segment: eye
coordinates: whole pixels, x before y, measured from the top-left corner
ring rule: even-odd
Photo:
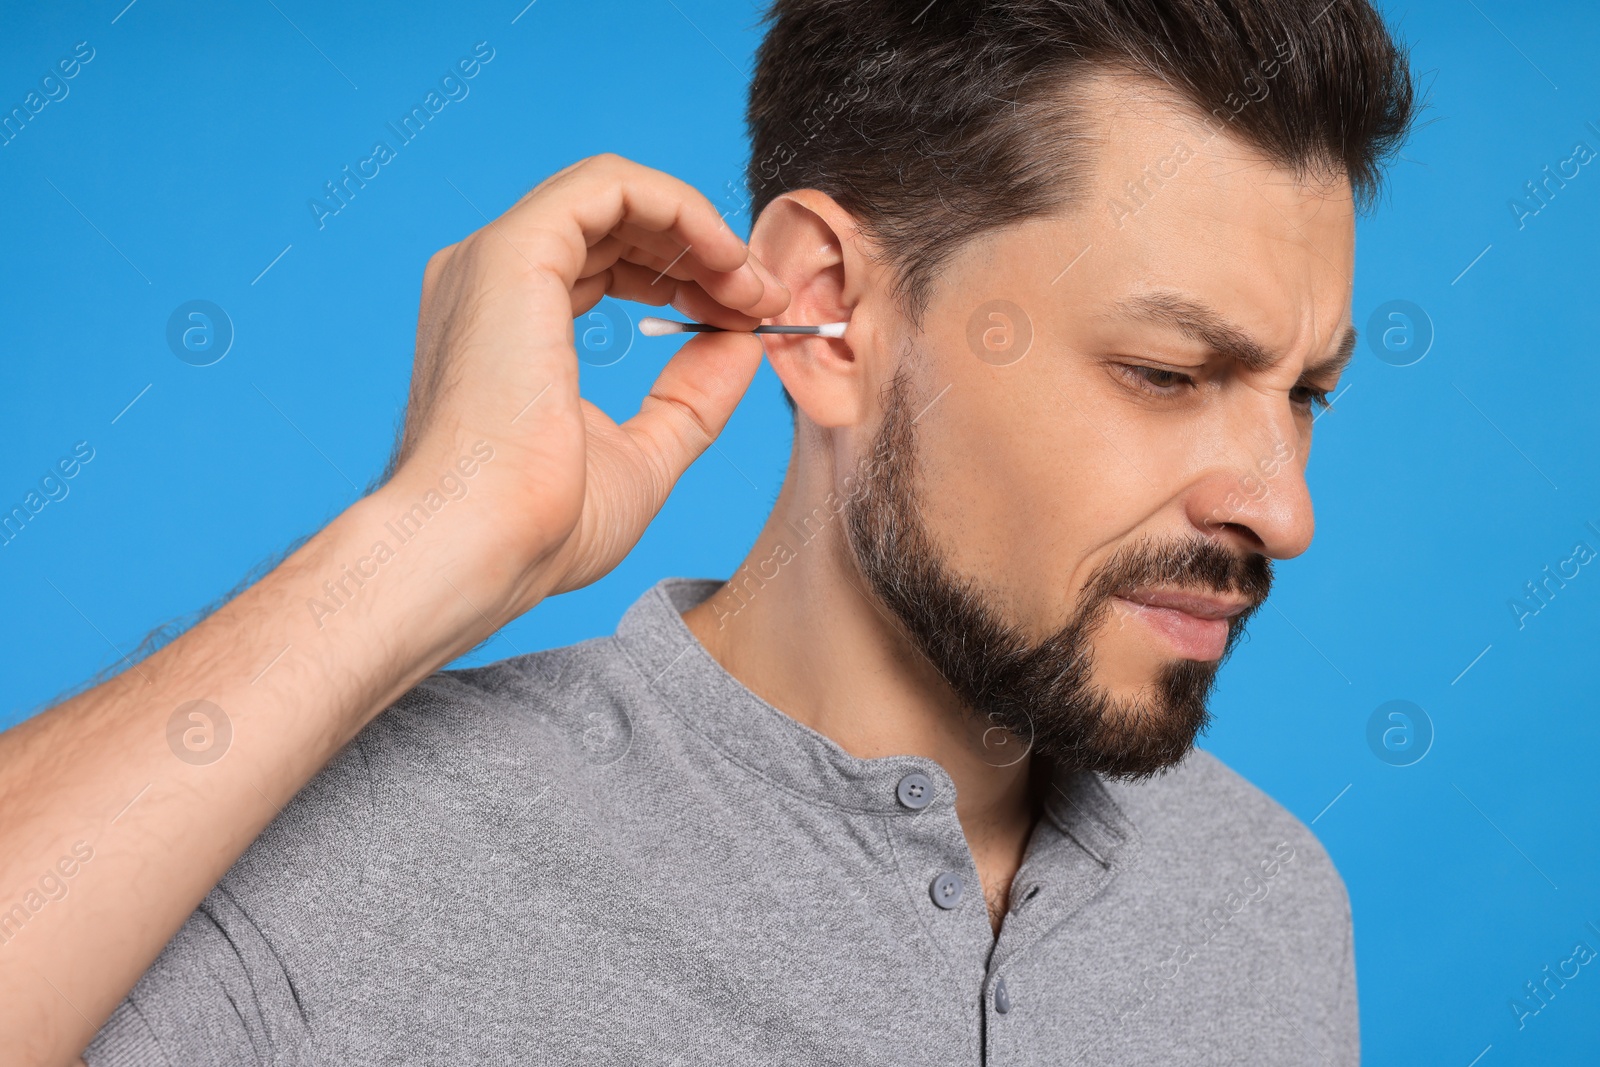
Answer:
[[[1307,386],[1298,386],[1290,391],[1291,402],[1308,410],[1315,409],[1319,412],[1330,408],[1329,397],[1331,390],[1325,389],[1318,389]]]
[[[1124,375],[1132,381],[1137,388],[1151,395],[1162,397],[1174,397],[1186,389],[1193,389],[1196,385],[1195,380],[1190,376],[1171,369],[1129,364],[1118,364]]]

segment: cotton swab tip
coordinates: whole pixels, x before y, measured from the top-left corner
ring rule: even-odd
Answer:
[[[640,333],[645,336],[663,336],[675,333],[684,332],[684,323],[657,317],[644,317],[639,320],[638,328]]]

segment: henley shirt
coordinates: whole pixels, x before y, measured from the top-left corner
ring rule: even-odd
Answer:
[[[720,587],[718,581],[666,579],[639,598],[610,637],[428,677],[373,720],[286,807],[216,885],[101,1029],[85,1054],[90,1067],[501,1063],[743,1065],[1342,1064],[1359,1062],[1351,923],[1345,887],[1322,847],[1297,819],[1202,749],[1160,775],[1133,784],[1053,768],[998,937],[993,934],[975,864],[956,815],[954,783],[935,760],[909,755],[862,759],[753,694],[709,656],[679,615]]]

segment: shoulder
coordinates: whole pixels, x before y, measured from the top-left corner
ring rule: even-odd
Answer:
[[[549,788],[563,788],[585,762],[585,750],[627,740],[637,713],[638,672],[609,638],[596,639],[469,668],[437,671],[414,685],[364,727],[338,754],[297,792],[230,871],[227,882],[241,891],[251,886],[281,886],[285,878],[298,876],[348,890],[361,880],[370,859],[396,847],[396,840],[424,837],[509,803],[532,803]]]
[[[1233,882],[1243,872],[1258,880],[1274,881],[1300,900],[1303,907],[1317,913],[1324,924],[1349,926],[1349,905],[1346,887],[1329,854],[1311,830],[1283,806],[1209,752],[1196,748],[1180,763],[1155,776],[1134,782],[1104,781],[1104,788],[1140,833],[1144,866],[1159,868],[1162,877],[1192,882]]]
[[[353,743],[372,775],[465,773],[476,777],[591,743],[605,725],[633,717],[639,693],[645,689],[638,670],[612,637],[599,637],[571,645],[518,656],[475,667],[437,671],[414,686],[364,728]]]

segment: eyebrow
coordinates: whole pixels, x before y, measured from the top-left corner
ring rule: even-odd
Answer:
[[[1203,344],[1214,352],[1232,357],[1250,371],[1264,371],[1280,365],[1282,359],[1208,305],[1171,292],[1156,291],[1129,298],[1114,305],[1116,312],[1123,317],[1157,323]],[[1305,366],[1301,379],[1334,378],[1343,373],[1351,361],[1358,334],[1352,325],[1347,324],[1334,354]]]

